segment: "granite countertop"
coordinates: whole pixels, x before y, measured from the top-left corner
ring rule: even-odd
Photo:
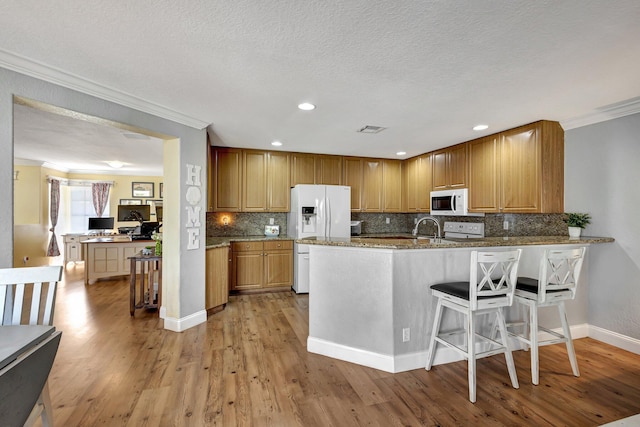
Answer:
[[[230,242],[243,241],[252,241],[275,240],[295,240],[291,237],[286,235],[272,236],[268,237],[264,235],[253,235],[249,236],[227,236],[211,237],[207,237],[206,242],[206,249],[210,249],[230,246]]]
[[[609,243],[615,240],[609,237],[599,237],[585,236],[575,239],[571,239],[567,236],[520,236],[498,237],[489,237],[478,239],[457,239],[453,238],[441,239],[430,239],[426,237],[422,239],[416,239],[410,234],[394,234],[392,235],[366,235],[344,238],[320,239],[315,237],[295,240],[298,243],[316,245],[351,247],[397,249],[461,248],[478,247],[518,246],[539,245],[555,245],[578,244]]]

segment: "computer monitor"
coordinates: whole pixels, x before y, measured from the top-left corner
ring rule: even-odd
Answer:
[[[150,221],[150,205],[118,205],[118,222],[133,221]]]
[[[114,217],[92,217],[88,219],[88,230],[110,230],[114,228]]]

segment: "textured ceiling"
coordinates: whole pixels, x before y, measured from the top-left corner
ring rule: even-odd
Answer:
[[[16,54],[172,111],[209,125],[209,134],[216,145],[269,149],[271,140],[282,140],[281,150],[395,158],[396,151],[406,151],[404,158],[541,119],[568,122],[640,96],[640,4],[637,0],[513,1],[374,1],[368,0],[334,1],[273,0],[268,2],[195,0],[187,2],[169,0],[110,2],[90,0],[57,2],[21,1],[0,1],[0,52]],[[379,134],[360,134],[355,131],[366,125],[387,127]],[[314,112],[300,112],[295,106],[304,100],[318,105]],[[470,130],[477,123],[486,123],[491,127],[482,133]]]

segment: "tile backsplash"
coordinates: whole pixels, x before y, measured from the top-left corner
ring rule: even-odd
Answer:
[[[564,214],[487,214],[483,217],[450,217],[444,216],[438,217],[442,226],[445,221],[468,222],[483,222],[485,226],[485,235],[489,237],[512,236],[532,236],[567,235],[567,225],[563,220]],[[264,226],[270,224],[270,219],[274,218],[274,224],[280,226],[280,234],[284,235],[287,231],[287,213],[221,213],[207,212],[207,237],[264,235]],[[368,213],[352,212],[351,219],[362,221],[362,234],[385,233],[408,233],[413,229],[415,220],[429,214],[387,213]],[[422,223],[419,230],[420,234],[435,234],[435,226],[430,222]],[[503,230],[503,221],[509,221],[509,230]]]

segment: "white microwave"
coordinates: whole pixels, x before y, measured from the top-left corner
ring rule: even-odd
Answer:
[[[432,191],[430,194],[430,211],[431,215],[438,215],[459,216],[468,215],[468,188],[463,188],[461,189],[450,190]]]

